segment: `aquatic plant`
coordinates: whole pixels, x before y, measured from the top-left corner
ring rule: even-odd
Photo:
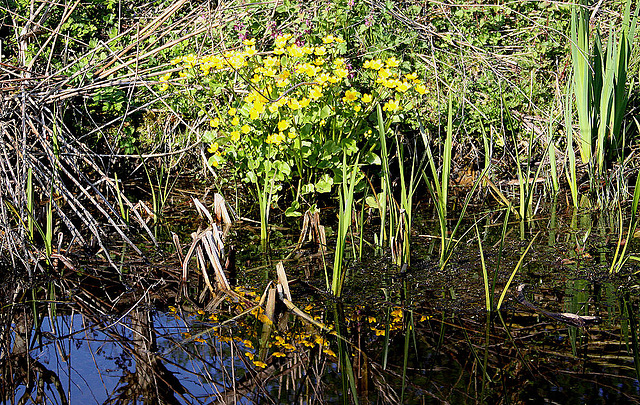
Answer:
[[[416,102],[427,89],[416,74],[401,67],[402,61],[394,57],[364,60],[359,70],[347,63],[343,56],[346,51],[345,40],[330,34],[321,38],[310,34],[303,45],[290,33],[276,36],[271,51],[258,53],[255,39],[245,39],[240,50],[219,52],[199,57],[191,54],[174,59],[172,63],[180,69],[178,78],[166,77],[159,90],[168,90],[170,86],[185,81],[199,85],[202,90],[186,93],[209,120],[209,129],[205,131],[203,141],[209,144],[209,164],[215,168],[223,164],[239,173],[244,182],[252,185],[259,201],[262,236],[265,240],[270,207],[278,202],[284,187],[299,181],[299,194],[329,193],[340,180],[335,174],[340,172],[344,164],[351,165],[359,152],[363,163],[377,165],[381,163],[378,154],[379,147],[367,119],[377,104],[391,117]]]
[[[602,176],[606,163],[621,155],[625,146],[625,136],[622,124],[631,90],[627,86],[627,79],[640,7],[631,12],[631,0],[626,0],[624,7],[621,29],[618,34],[611,33],[604,48],[601,39],[598,27],[594,35],[590,35],[590,14],[585,0],[572,7],[571,26],[571,52],[573,72],[572,87],[576,103],[579,128],[579,147],[582,163],[591,165],[593,175]]]
[[[346,274],[344,271],[344,256],[346,245],[346,238],[353,221],[352,217],[352,213],[354,202],[354,190],[356,185],[362,177],[358,175],[362,172],[358,166],[359,160],[359,155],[356,156],[355,162],[352,167],[347,167],[347,156],[345,152],[343,157],[342,174],[342,181],[339,190],[339,206],[338,227],[331,286],[330,291],[337,297],[341,296]]]

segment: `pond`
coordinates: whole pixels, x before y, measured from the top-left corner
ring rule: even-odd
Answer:
[[[231,289],[224,292],[191,267],[183,284],[182,259],[175,251],[149,263],[136,259],[122,261],[121,274],[99,262],[87,262],[72,269],[63,266],[57,275],[27,286],[15,280],[6,280],[3,290],[1,363],[3,376],[0,390],[4,403],[204,403],[566,403],[640,403],[637,322],[638,315],[637,270],[630,261],[618,275],[608,274],[615,243],[615,222],[589,215],[508,224],[501,250],[502,217],[495,215],[478,216],[483,250],[482,259],[474,231],[463,234],[446,267],[440,268],[429,231],[434,224],[421,219],[412,236],[412,264],[399,270],[385,252],[365,247],[360,260],[351,259],[342,298],[338,299],[328,293],[324,270],[331,254],[301,249],[284,261],[278,277],[278,262],[292,251],[298,236],[285,227],[273,232],[271,255],[261,254],[255,228],[238,222],[226,236],[225,244],[235,247],[235,266],[227,275]],[[481,259],[489,270],[493,308],[506,288],[500,311],[487,311]],[[522,255],[533,238],[536,242]],[[189,243],[180,245],[186,253]]]

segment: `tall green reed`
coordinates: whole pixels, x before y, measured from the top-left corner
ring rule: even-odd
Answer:
[[[452,163],[453,129],[453,118],[452,95],[450,91],[448,99],[448,113],[446,133],[442,150],[441,169],[439,174],[438,171],[436,161],[431,151],[427,137],[423,127],[421,125],[421,133],[426,150],[429,166],[431,170],[431,181],[428,177],[425,171],[423,171],[423,176],[429,192],[433,199],[437,211],[441,245],[440,252],[440,266],[444,265],[448,253],[451,240],[448,236],[447,221],[447,209],[449,186],[449,179],[451,171]]]
[[[393,217],[390,218],[389,223],[390,232],[387,234],[386,227],[388,206],[387,202],[391,199],[392,193],[389,162],[390,162],[390,157],[386,139],[387,124],[385,125],[382,112],[382,108],[379,103],[377,106],[377,114],[378,132],[381,151],[381,191],[376,197],[376,203],[380,213],[380,219],[381,223],[377,243],[378,247],[383,247],[388,235],[393,233]]]
[[[420,124],[420,132],[425,148],[427,163],[430,170],[430,176],[424,168],[420,170],[430,195],[433,199],[438,218],[440,238],[440,245],[439,264],[443,269],[457,244],[454,237],[465,216],[470,201],[478,186],[485,177],[490,167],[489,165],[479,174],[463,203],[453,229],[449,233],[448,220],[448,204],[449,182],[452,165],[453,131],[453,115],[452,96],[450,92],[448,102],[448,116],[446,132],[442,150],[441,164],[439,165],[431,150],[430,143],[424,127]]]
[[[521,255],[519,260],[513,270],[499,298],[496,308],[498,312],[501,308],[502,304],[509,288],[518,271],[522,266],[522,264],[526,255],[530,249],[540,232],[537,232],[534,236],[530,241],[523,253]]]
[[[347,235],[353,220],[352,216],[354,200],[354,192],[356,184],[361,180],[361,172],[359,166],[359,154],[356,155],[355,162],[351,165],[347,165],[347,154],[343,152],[342,178],[342,182],[338,189],[339,193],[339,219],[333,270],[331,288],[331,292],[337,297],[341,296],[343,285],[346,277],[346,273],[343,269]]]
[[[619,236],[618,240],[610,268],[610,273],[615,273],[619,272],[629,258],[627,251],[631,239],[635,233],[638,223],[638,204],[640,200],[640,173],[638,173],[636,180],[631,208],[631,215],[626,240],[623,244],[623,216],[621,207],[619,205]]]
[[[400,251],[395,251],[395,261],[398,266],[402,266],[403,264],[410,265],[410,257],[411,231],[413,216],[413,198],[419,183],[419,174],[422,169],[422,163],[424,159],[418,162],[416,149],[414,146],[411,161],[411,169],[407,178],[404,166],[405,159],[404,152],[404,148],[400,139],[396,135],[396,143],[399,162],[400,194],[400,199],[397,223],[399,224],[396,237]]]
[[[573,92],[576,101],[579,129],[579,148],[582,162],[590,165],[592,175],[602,175],[606,163],[619,156],[624,147],[625,138],[621,128],[633,84],[627,88],[627,78],[637,22],[639,6],[631,14],[631,0],[626,0],[621,28],[618,35],[611,31],[604,48],[598,28],[592,36],[589,31],[590,27],[590,19],[587,0],[583,0],[572,8],[571,29],[571,50],[573,73]]]

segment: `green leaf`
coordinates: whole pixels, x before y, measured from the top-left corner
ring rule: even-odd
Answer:
[[[213,131],[209,130],[208,130],[203,133],[202,140],[203,143],[211,143],[215,140],[216,136],[216,135]]]
[[[368,152],[364,155],[363,160],[366,164],[377,165],[381,165],[381,161],[380,157],[376,154],[372,152]]]
[[[350,156],[358,152],[359,150],[358,146],[355,140],[350,138],[349,138],[342,140],[341,145],[347,156]]]
[[[320,119],[325,119],[330,116],[333,115],[333,111],[331,107],[328,105],[326,105],[321,109],[320,114]]]
[[[294,201],[285,211],[285,216],[290,217],[299,217],[303,214],[301,212],[297,211],[300,207],[300,203],[298,201]]]
[[[315,185],[315,188],[318,193],[327,193],[331,191],[331,188],[334,183],[333,178],[328,174],[324,174]]]
[[[370,207],[376,209],[380,209],[379,205],[375,197],[373,196],[367,196],[365,200],[365,203]],[[381,198],[382,193],[380,194],[379,194],[378,198]]]

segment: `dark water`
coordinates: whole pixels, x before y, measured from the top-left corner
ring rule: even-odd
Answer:
[[[511,228],[502,254],[498,255],[500,228],[489,219],[483,223],[483,246],[491,280],[497,268],[494,307],[527,243],[539,230],[543,230],[510,285],[501,311],[487,313],[477,241],[465,235],[446,269],[439,270],[434,239],[426,236],[429,230],[417,227],[413,240],[415,259],[406,272],[396,268],[385,254],[366,253],[361,261],[352,260],[342,300],[333,299],[326,291],[322,257],[301,252],[285,264],[294,304],[301,315],[276,298],[272,314],[261,308],[269,308],[267,281],[276,279],[274,263],[261,254],[252,237],[255,231],[239,230],[229,239],[237,248],[234,294],[210,293],[201,276],[190,272],[187,287],[180,287],[180,262],[171,253],[161,266],[133,265],[122,275],[89,266],[28,286],[6,285],[2,310],[1,391],[4,403],[302,403],[360,402],[365,403],[640,403],[637,365],[638,287],[634,264],[630,261],[618,275],[608,275],[615,230],[589,218],[570,218],[550,228],[549,221]],[[580,328],[545,315],[543,311],[597,316],[599,322]],[[534,311],[516,300],[515,288],[526,282],[525,298],[542,311]],[[290,246],[296,237],[284,231],[272,246]],[[273,249],[274,258],[288,250]],[[264,294],[263,305],[255,306]]]

